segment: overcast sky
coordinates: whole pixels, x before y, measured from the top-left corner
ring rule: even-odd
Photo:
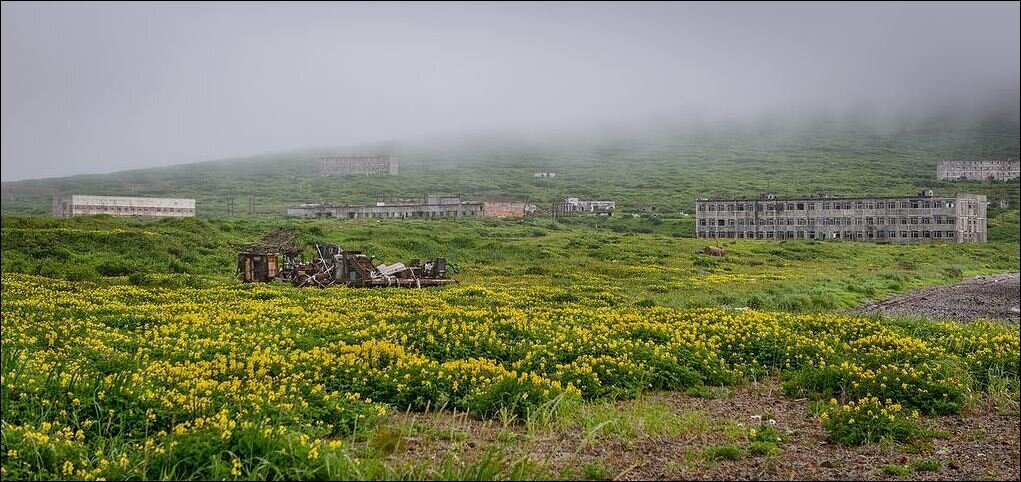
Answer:
[[[2,177],[4,181],[165,165],[302,148],[417,137],[479,129],[561,129],[608,121],[639,122],[660,116],[752,117],[768,113],[914,113],[935,107],[966,110],[999,99],[1017,103],[1019,87],[1019,2],[992,4],[608,4],[472,4],[234,3],[56,4],[2,3]]]

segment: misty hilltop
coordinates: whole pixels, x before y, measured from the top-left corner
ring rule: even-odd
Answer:
[[[690,211],[697,196],[753,196],[768,190],[780,195],[904,195],[931,188],[939,193],[978,192],[1018,202],[1017,183],[948,182],[935,180],[935,166],[942,159],[1017,157],[1019,150],[1018,119],[1011,114],[997,114],[964,122],[936,118],[879,129],[871,122],[817,119],[812,122],[779,122],[692,124],[665,124],[644,129],[610,126],[600,130],[541,133],[513,132],[480,132],[332,148],[317,148],[251,157],[120,172],[2,183],[3,214],[49,214],[53,196],[70,194],[123,195],[196,198],[199,217],[226,217],[231,198],[236,216],[283,216],[288,206],[312,202],[367,203],[389,198],[417,196],[428,193],[461,194],[472,199],[509,198],[545,206],[568,197],[615,200],[623,213],[653,206],[665,217]],[[395,176],[320,177],[319,157],[335,155],[394,155],[400,160],[400,173]],[[552,180],[533,177],[541,171],[557,172]]]
[[[430,139],[446,133],[477,130],[542,132],[592,128],[607,124],[655,125],[674,118],[710,122],[770,122],[777,117],[799,118],[856,116],[884,126],[934,115],[981,115],[991,107],[1019,111],[1019,3],[978,4],[749,4],[651,3],[505,4],[323,3],[273,4],[122,3],[40,4],[6,2],[2,4],[2,180],[7,181],[173,165],[194,160],[242,157],[309,146],[353,145],[387,139]]]

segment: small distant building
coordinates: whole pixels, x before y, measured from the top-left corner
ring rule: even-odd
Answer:
[[[584,214],[593,214],[607,216],[612,216],[615,206],[615,201],[584,201],[577,198],[566,198],[564,202],[560,203],[554,203],[552,207],[552,214],[554,218],[561,216],[570,216]]]
[[[488,200],[483,202],[483,216],[502,218],[518,218],[533,214],[537,209],[536,205],[520,202],[514,202],[492,201]]]
[[[929,190],[920,192],[917,196],[894,197],[822,198],[799,198],[779,199],[772,196],[764,196],[757,199],[700,199],[696,201],[696,237],[701,238],[795,240],[838,239],[860,241],[923,242],[934,241],[963,242],[985,242],[987,237],[987,200],[985,194],[958,194],[954,197],[935,197]]]
[[[564,204],[567,212],[609,213],[611,213],[615,208],[615,201],[584,201],[577,198],[566,198]]]
[[[1021,178],[1021,163],[1013,158],[1004,160],[942,160],[937,167],[937,178],[941,180],[979,180],[1006,181]]]
[[[998,207],[1004,209],[1009,208],[1009,201],[1006,199],[1002,199],[1002,198],[997,200],[997,203]]]
[[[534,177],[539,178],[552,178],[556,176],[556,172],[546,171],[542,171],[540,172],[536,172],[534,173]]]
[[[388,219],[457,217],[475,217],[483,215],[483,202],[465,201],[459,196],[444,196],[428,195],[418,199],[406,199],[384,202],[378,202],[372,205],[305,204],[287,209],[287,216],[310,218],[365,218]]]
[[[397,158],[392,156],[337,156],[333,157],[321,157],[320,162],[320,176],[374,175],[397,175],[399,170],[399,162]]]
[[[53,215],[59,217],[68,217],[80,215],[108,214],[115,216],[181,217],[195,217],[195,199],[106,196],[80,195],[71,195],[63,197],[54,198],[53,207]]]

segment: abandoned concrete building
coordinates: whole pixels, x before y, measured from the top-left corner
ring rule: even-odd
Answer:
[[[320,159],[320,176],[372,175],[397,175],[399,170],[399,162],[397,158],[392,156],[339,156],[335,157],[324,157]]]
[[[542,171],[540,172],[536,172],[534,173],[534,177],[539,178],[552,178],[556,176],[556,172],[550,171]]]
[[[195,217],[195,199],[106,196],[82,195],[71,195],[63,197],[55,197],[53,201],[53,215],[59,217],[67,217],[81,215],[107,214],[115,216],[185,217]]]
[[[404,199],[387,202],[378,202],[373,205],[344,205],[322,204],[305,204],[287,209],[287,216],[314,218],[323,217],[332,218],[370,218],[393,219],[417,218],[458,217],[474,217],[483,215],[483,203],[479,202],[465,201],[459,196],[443,196],[427,195],[418,199]]]
[[[615,208],[615,201],[583,201],[576,198],[566,198],[564,203],[564,211],[568,213],[576,212],[581,213],[611,213]]]
[[[536,205],[520,202],[491,200],[483,201],[483,216],[502,218],[518,218],[533,214],[537,209]]]
[[[1008,159],[1004,160],[942,160],[937,167],[937,179],[944,180],[983,180],[1006,181],[1021,178],[1021,163],[1015,159]]]
[[[810,198],[775,199],[771,195],[758,199],[700,199],[696,201],[696,234],[698,238],[761,239],[793,240],[840,239],[859,241],[918,242],[941,241],[962,243],[986,241],[986,196],[977,194],[958,194],[954,197],[933,197],[931,191],[924,191],[917,196],[909,197]]]

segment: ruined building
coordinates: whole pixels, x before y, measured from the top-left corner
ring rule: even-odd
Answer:
[[[1013,158],[1004,160],[942,160],[937,167],[937,179],[944,180],[988,180],[1003,181],[1021,178],[1021,163]]]
[[[483,202],[483,215],[490,217],[505,218],[518,218],[533,214],[537,209],[536,205],[520,202],[497,200],[487,200]]]
[[[53,215],[59,217],[67,217],[79,215],[109,214],[115,216],[185,217],[195,217],[195,199],[131,197],[80,195],[72,195],[60,198],[54,198],[53,205]]]
[[[428,195],[418,199],[406,199],[388,202],[378,202],[373,205],[344,205],[322,204],[305,204],[287,209],[287,216],[304,217],[355,218],[395,218],[399,219],[410,218],[465,217],[483,216],[483,204],[479,202],[463,201],[460,196],[442,196]]]
[[[563,204],[565,212],[572,213],[611,213],[615,208],[615,201],[587,201],[576,198],[566,198]]]
[[[371,175],[398,175],[399,165],[398,158],[391,156],[339,156],[337,157],[324,157],[320,159],[320,176]]]
[[[912,197],[806,198],[777,199],[769,195],[759,199],[700,199],[696,201],[696,233],[699,238],[761,239],[793,240],[840,239],[859,241],[922,242],[932,241],[962,242],[986,242],[986,196],[977,194],[958,194],[954,197],[933,197],[931,190]]]

